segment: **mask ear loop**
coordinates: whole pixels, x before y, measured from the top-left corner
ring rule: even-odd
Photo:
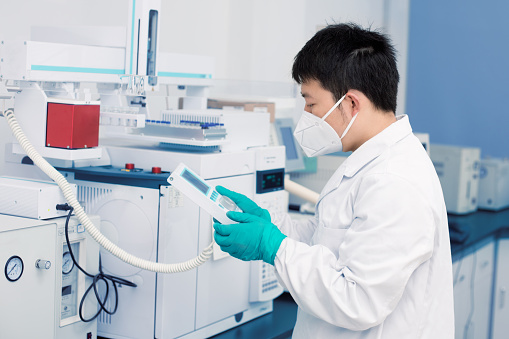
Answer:
[[[349,124],[348,123],[347,127],[340,138],[340,139],[344,139],[343,138],[349,130],[355,120],[358,115],[358,112],[351,120]]]
[[[346,93],[344,96],[339,99],[336,103],[324,116],[323,118],[322,116],[322,120],[325,121],[325,120],[332,112],[333,111],[336,109],[346,96]]]

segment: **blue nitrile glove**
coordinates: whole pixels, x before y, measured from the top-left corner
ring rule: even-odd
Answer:
[[[217,186],[216,189],[217,192],[231,199],[240,209],[246,213],[252,214],[270,222],[271,220],[270,214],[267,210],[260,207],[253,201],[244,195],[227,189],[221,186]]]
[[[226,214],[231,219],[239,223],[228,225],[218,223],[214,223],[215,234],[214,239],[221,249],[234,257],[245,261],[256,260],[261,260],[274,266],[274,259],[279,248],[286,235],[282,234],[277,227],[269,221],[251,214],[231,211]]]

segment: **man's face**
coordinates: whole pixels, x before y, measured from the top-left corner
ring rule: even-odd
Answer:
[[[335,105],[336,101],[332,93],[322,87],[319,81],[315,80],[310,80],[301,84],[301,93],[305,100],[305,106],[304,110],[320,118],[321,118]],[[340,136],[346,127],[344,116],[340,111],[341,103],[325,120],[336,132]]]

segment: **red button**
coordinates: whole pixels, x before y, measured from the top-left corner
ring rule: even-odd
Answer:
[[[125,165],[125,169],[129,170],[133,170],[135,167],[134,163],[126,163]]]
[[[162,170],[161,172],[161,167],[152,167],[152,173],[157,174],[161,174]]]

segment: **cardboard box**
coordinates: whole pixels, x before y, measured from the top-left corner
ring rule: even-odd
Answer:
[[[216,99],[208,99],[207,106],[208,108],[217,109],[222,109],[241,110],[253,112],[266,112],[270,113],[270,122],[273,123],[275,119],[275,103],[267,102],[250,102],[232,101]]]

